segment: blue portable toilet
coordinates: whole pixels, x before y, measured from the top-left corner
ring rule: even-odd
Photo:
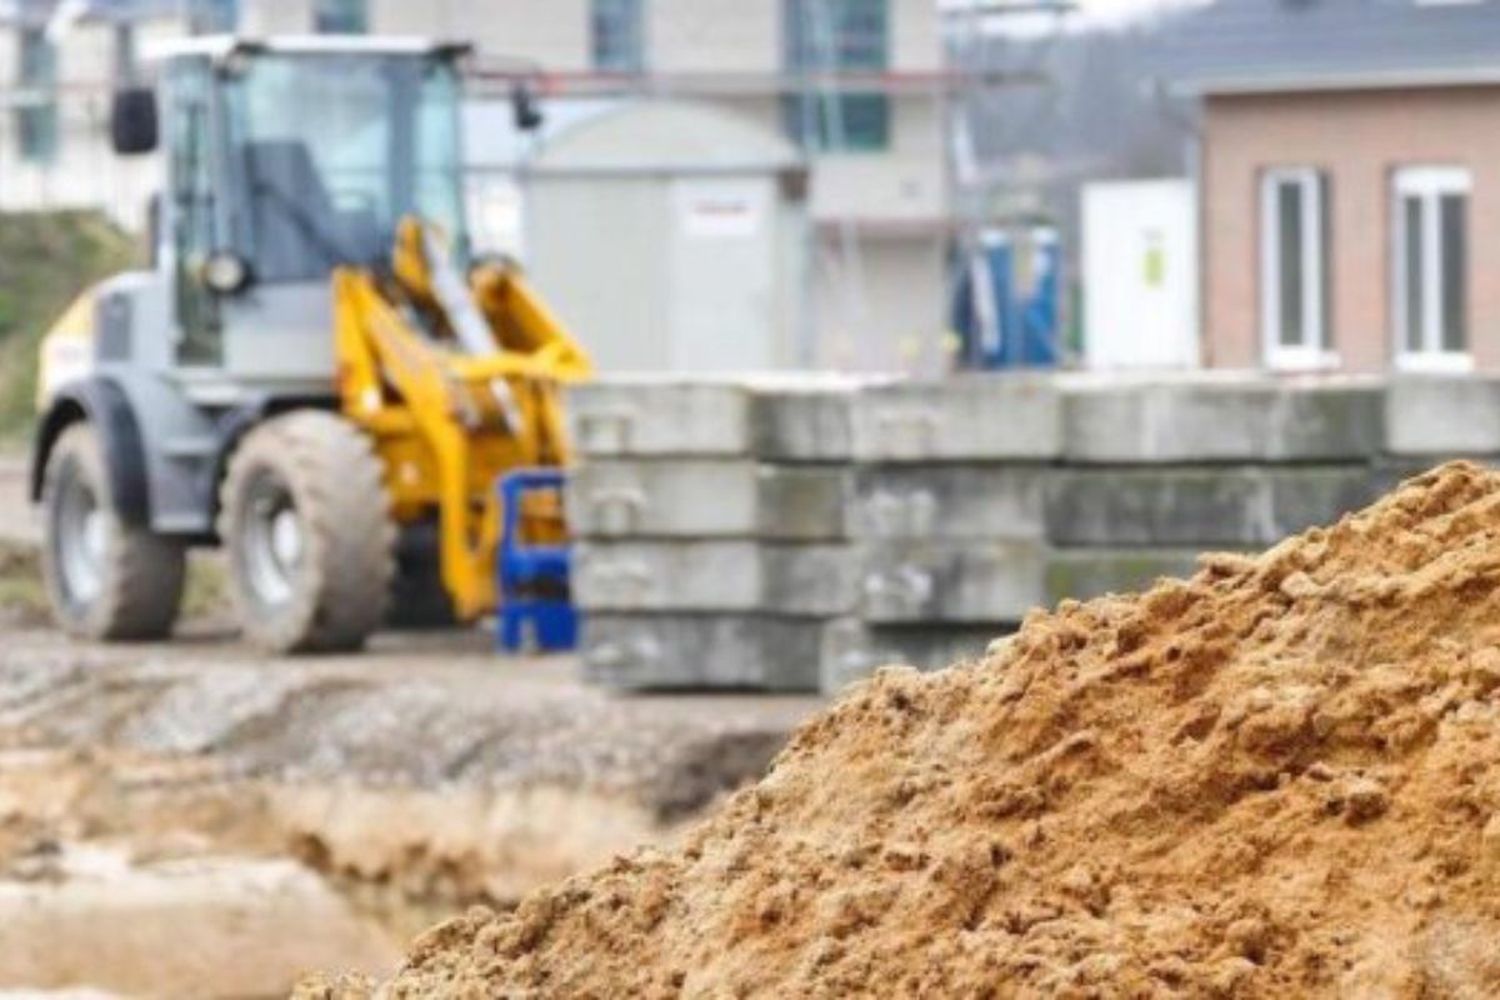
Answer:
[[[1031,228],[1020,248],[1011,235],[997,228],[983,232],[979,248],[962,261],[953,308],[953,326],[963,342],[962,366],[982,370],[1056,367],[1060,357],[1061,251],[1056,231],[1050,227]]]

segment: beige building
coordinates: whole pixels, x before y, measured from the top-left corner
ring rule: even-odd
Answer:
[[[0,212],[40,209],[101,208],[130,229],[145,225],[149,197],[159,187],[160,165],[150,160],[125,161],[114,156],[108,144],[108,116],[113,87],[139,73],[141,48],[155,39],[184,33],[180,20],[168,14],[123,21],[92,15],[73,23],[54,40],[47,31],[48,19],[23,7],[6,13],[0,45],[0,79],[9,82],[2,90],[5,111],[0,116]]]
[[[127,5],[102,5],[49,44],[39,41],[49,2],[12,21],[13,44],[0,45],[0,71],[32,100],[45,99],[55,133],[38,143],[36,122],[18,107],[0,129],[0,208],[101,204],[132,225],[140,222],[153,168],[114,161],[105,144],[107,93],[111,83],[127,74],[149,38],[233,22],[244,36],[325,31],[429,35],[470,42],[476,47],[475,82],[480,101],[503,102],[517,73],[537,85],[553,123],[573,122],[579,111],[658,99],[705,104],[801,151],[802,164],[783,178],[785,194],[804,203],[808,226],[801,266],[810,347],[802,360],[822,366],[890,369],[932,364],[945,327],[946,257],[950,229],[944,130],[945,80],[942,34],[936,0],[429,0],[209,0],[137,5],[131,17],[119,19]],[[515,168],[524,205],[524,156],[499,168]]]

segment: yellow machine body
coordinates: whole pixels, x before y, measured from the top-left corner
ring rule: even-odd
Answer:
[[[593,370],[587,354],[515,269],[496,264],[479,265],[469,276],[466,290],[492,341],[492,351],[478,352],[455,335],[455,321],[433,288],[437,261],[431,260],[429,232],[413,219],[402,224],[393,259],[393,277],[384,278],[361,268],[340,268],[333,275],[338,386],[343,415],[372,436],[384,465],[396,522],[406,524],[437,514],[441,578],[459,618],[470,619],[495,609],[495,558],[503,519],[496,481],[509,470],[563,466],[569,460],[560,394],[564,383],[588,378]],[[566,535],[560,503],[541,497],[520,515],[521,530],[530,542],[554,541]]]

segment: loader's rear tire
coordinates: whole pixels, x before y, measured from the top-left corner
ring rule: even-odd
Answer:
[[[158,639],[170,634],[180,606],[185,577],[185,547],[179,543],[152,533],[148,528],[128,526],[117,515],[98,435],[86,422],[69,427],[55,445],[48,462],[43,490],[44,536],[42,564],[46,589],[55,618],[65,631],[80,638],[123,641]]]
[[[451,628],[460,624],[451,599],[442,581],[438,528],[435,518],[404,526],[400,531],[396,549],[396,566],[386,624],[393,629],[413,631]]]
[[[232,457],[222,488],[219,532],[228,557],[231,595],[243,630],[252,642],[275,653],[347,651],[360,648],[385,617],[393,571],[395,531],[380,463],[367,437],[340,417],[323,411],[301,410],[273,418],[250,432]]]

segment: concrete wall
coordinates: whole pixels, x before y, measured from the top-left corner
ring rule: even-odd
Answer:
[[[942,131],[935,98],[925,95],[894,98],[892,103],[891,148],[882,154],[859,153],[827,154],[816,158],[811,179],[811,202],[813,217],[826,221],[851,218],[877,225],[938,228],[947,216],[949,199]]]
[[[1331,249],[1328,274],[1333,345],[1344,371],[1377,372],[1389,367],[1393,358],[1391,174],[1406,165],[1464,166],[1472,172],[1470,211],[1469,333],[1476,367],[1485,370],[1500,370],[1500,86],[1469,87],[1315,94],[1277,94],[1210,97],[1204,118],[1201,197],[1205,285],[1204,316],[1206,365],[1223,368],[1255,367],[1261,363],[1259,232],[1259,179],[1264,170],[1283,166],[1314,167],[1326,172],[1331,182]]]
[[[523,57],[538,62],[550,71],[565,72],[589,69],[589,0],[506,0],[502,3],[476,3],[470,0],[371,0],[371,28],[372,32],[422,35],[471,42],[482,55]],[[259,0],[260,4],[274,6],[282,0]]]
[[[760,2],[741,0],[653,0],[649,3],[646,42],[648,63],[654,71],[668,73],[685,72],[762,73],[779,66],[782,54],[781,2]]]

